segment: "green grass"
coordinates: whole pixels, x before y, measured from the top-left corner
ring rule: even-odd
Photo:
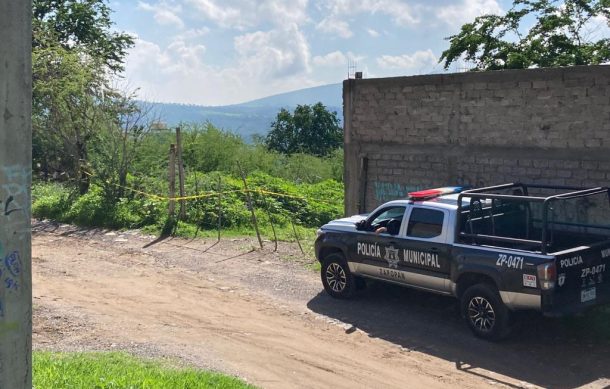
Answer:
[[[109,389],[164,389],[168,388],[177,389],[216,388],[255,388],[235,378],[216,373],[191,369],[178,369],[159,362],[141,360],[124,353],[67,353],[35,352],[33,356],[33,385],[35,389],[59,389],[70,388],[78,389],[82,388]]]

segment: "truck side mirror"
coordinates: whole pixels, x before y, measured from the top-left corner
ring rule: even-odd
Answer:
[[[355,222],[356,228],[356,230],[361,231],[366,230],[367,224],[366,219],[364,220],[362,220],[356,223]]]

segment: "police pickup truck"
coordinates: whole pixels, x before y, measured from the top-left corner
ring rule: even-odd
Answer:
[[[332,221],[320,228],[315,245],[316,258],[320,261],[322,282],[327,293],[336,298],[347,298],[366,285],[365,278],[374,279],[456,297],[460,300],[461,313],[475,336],[496,341],[509,334],[511,312],[517,310],[537,310],[548,316],[559,316],[579,312],[596,305],[610,303],[610,189],[601,187],[585,189],[581,188],[518,184],[514,183],[470,190],[453,187],[411,192],[408,199],[391,201],[380,206],[371,213]]]

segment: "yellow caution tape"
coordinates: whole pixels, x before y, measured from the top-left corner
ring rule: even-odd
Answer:
[[[125,186],[110,182],[106,180],[105,182],[109,184],[120,188],[125,189],[144,196],[160,201],[186,201],[207,198],[232,193],[244,193],[248,192],[253,193],[265,194],[273,196],[297,199],[307,202],[309,201],[301,196],[291,195],[283,193],[274,192],[261,189],[254,189],[244,190],[246,189],[225,191],[217,192],[219,191],[212,192],[214,191],[207,192],[202,194],[178,197],[171,197],[148,193],[134,188]],[[92,173],[86,172],[82,172],[91,177],[95,177]],[[322,202],[326,202],[322,200],[316,200]]]

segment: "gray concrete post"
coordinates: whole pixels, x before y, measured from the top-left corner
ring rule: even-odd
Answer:
[[[0,77],[0,388],[20,389],[32,387],[31,362],[32,302],[31,273],[30,187],[31,179],[31,100],[32,87],[31,64],[31,20],[32,2],[24,0],[2,0],[0,4]]]

